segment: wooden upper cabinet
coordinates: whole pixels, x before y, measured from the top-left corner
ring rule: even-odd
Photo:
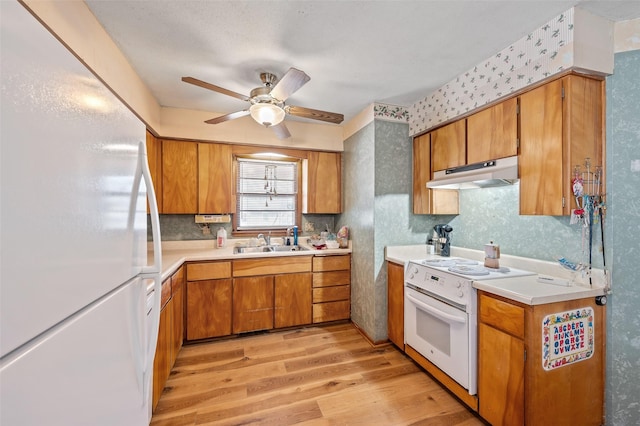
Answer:
[[[466,119],[461,119],[431,132],[431,163],[433,172],[455,167],[461,166],[466,164]]]
[[[179,141],[163,140],[162,145],[162,212],[166,214],[194,214],[198,212],[198,144],[195,142],[183,142]]]
[[[581,165],[583,172],[586,157],[590,158],[591,170],[596,166],[604,166],[604,141],[605,103],[604,98],[605,84],[603,80],[572,75],[563,78],[564,98],[563,112],[564,128],[563,140],[565,145],[563,163],[563,178],[564,184],[563,189],[565,201],[564,215],[570,215],[570,210],[576,208],[571,186],[574,166]],[[602,194],[605,192],[603,175],[603,183]]]
[[[472,164],[517,155],[517,98],[511,98],[489,108],[474,114],[467,118],[467,163]]]
[[[341,164],[342,158],[341,153],[309,151],[303,170],[303,213],[307,214],[316,213],[322,213],[333,214],[342,212],[342,197]]]
[[[230,145],[205,143],[198,143],[198,212],[204,214],[223,214],[235,212],[232,196],[232,149]]]
[[[520,214],[561,215],[563,211],[562,200],[562,157],[563,153],[562,130],[562,80],[556,80],[523,94],[520,98],[521,112],[521,142],[519,162],[520,188]]]
[[[459,194],[457,190],[441,189],[433,190],[426,187],[426,183],[431,180],[431,132],[417,137],[413,140],[413,214],[459,214]]]
[[[520,96],[520,116],[521,130],[519,163],[520,185],[520,214],[531,215],[570,215],[571,209],[576,208],[571,185],[573,166],[584,164],[587,157],[591,159],[592,167],[602,165],[603,153],[603,97],[604,81],[576,75],[571,75],[546,84]]]
[[[152,181],[153,182],[159,213],[163,213],[162,208],[162,152],[161,146],[162,142],[154,136],[148,131],[146,133],[146,144],[148,163]],[[146,211],[149,211],[148,207]]]
[[[426,187],[426,183],[431,180],[431,156],[430,133],[416,137],[413,141],[413,214],[430,214],[429,192],[432,191]]]

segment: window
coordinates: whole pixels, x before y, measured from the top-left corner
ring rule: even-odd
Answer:
[[[295,225],[298,211],[298,161],[276,161],[237,157],[237,230],[280,229],[291,227]]]

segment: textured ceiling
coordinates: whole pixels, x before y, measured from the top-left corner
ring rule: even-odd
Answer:
[[[288,104],[340,113],[348,120],[372,102],[409,106],[468,69],[575,5],[612,20],[625,20],[640,17],[639,1],[416,1],[162,1],[87,0],[87,4],[117,44],[162,106],[202,110],[225,114],[247,108],[246,102],[182,82],[180,77],[191,76],[243,94],[260,85],[259,72],[268,71],[280,76],[290,67],[300,68],[311,77],[311,81],[287,100]]]

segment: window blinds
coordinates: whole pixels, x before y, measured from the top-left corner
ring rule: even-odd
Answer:
[[[295,225],[298,187],[298,163],[285,161],[269,161],[239,158],[237,172],[237,202],[238,230],[278,228],[287,228]]]

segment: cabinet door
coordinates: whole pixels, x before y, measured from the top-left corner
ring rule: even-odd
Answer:
[[[426,183],[431,180],[431,152],[430,133],[415,138],[413,142],[413,214],[427,214],[431,213],[430,208],[430,202],[429,193],[431,190],[426,187]]]
[[[197,204],[198,202],[198,176],[197,172],[198,162],[197,143],[193,142],[184,142],[163,140],[162,145],[162,211],[166,214],[194,214],[198,212]]]
[[[275,303],[274,322],[275,328],[303,325],[311,323],[312,301],[312,273],[300,273],[298,274],[284,274],[275,276]]]
[[[572,209],[576,208],[572,190],[573,168],[579,164],[584,172],[585,158],[590,158],[592,172],[597,165],[603,166],[604,149],[603,134],[605,114],[603,97],[604,81],[576,75],[571,75],[563,78],[563,86],[565,95],[563,111],[564,131],[563,140],[566,153],[563,166],[563,187],[565,203],[564,210],[564,215],[570,215]],[[601,192],[605,193],[604,180]]]
[[[545,215],[558,216],[563,214],[563,142],[562,137],[563,131],[562,108],[562,80],[555,80],[520,96],[521,137],[519,161],[520,189],[520,215]]]
[[[440,189],[430,189],[426,187],[426,183],[431,180],[431,151],[430,134],[425,134],[414,139],[413,148],[413,214],[459,214],[459,192],[456,190]]]
[[[173,315],[172,318],[172,336],[171,340],[172,344],[171,359],[171,366],[173,366],[183,343],[184,337],[184,268],[181,266],[171,278],[172,286]]]
[[[431,132],[431,147],[432,171],[439,171],[454,167],[461,166],[466,164],[466,119],[461,119]]]
[[[387,264],[388,282],[388,336],[390,341],[400,348],[404,350],[404,270],[403,266],[388,262]]]
[[[162,156],[161,141],[153,136],[148,130],[146,133],[146,145],[148,162],[152,181],[154,186],[159,213],[164,213],[162,210],[162,176],[161,172],[162,164]],[[146,211],[149,212],[148,206]]]
[[[170,300],[161,311],[159,321],[159,331],[153,367],[153,387],[152,406],[154,410],[156,407],[170,373],[171,366],[170,362],[171,346],[171,324],[173,312],[173,305]]]
[[[524,425],[524,342],[510,335],[480,322],[478,329],[478,384],[479,414],[492,425],[497,426],[507,425],[519,426]]]
[[[272,329],[274,324],[273,320],[274,302],[274,276],[257,276],[255,277],[234,278],[233,283],[233,333],[239,333],[258,330]]]
[[[194,340],[229,335],[231,334],[232,290],[232,279],[220,279],[218,280],[190,281],[187,283],[186,326],[187,340]]]
[[[198,209],[199,213],[208,214],[221,214],[235,212],[232,199],[232,157],[231,146],[222,144],[198,143]]]
[[[467,163],[472,164],[517,155],[517,98],[511,98],[489,108],[467,117]]]
[[[310,151],[303,172],[303,185],[305,193],[303,200],[303,213],[307,214],[314,213],[328,213],[333,214],[342,212],[341,175],[341,164],[342,158],[340,153]]]

